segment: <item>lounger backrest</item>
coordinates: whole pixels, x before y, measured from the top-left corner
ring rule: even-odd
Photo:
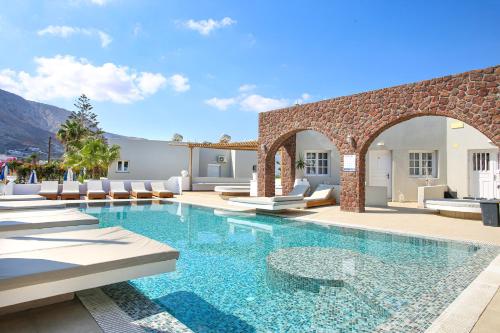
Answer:
[[[87,182],[87,190],[88,192],[97,191],[103,191],[102,182],[98,180],[91,180]]]
[[[300,195],[304,196],[309,189],[309,185],[298,184],[300,185],[295,185],[293,189],[288,195],[291,196],[296,196]]]
[[[58,181],[42,181],[41,185],[41,189],[40,192],[49,193],[49,192],[58,193]]]
[[[131,185],[132,191],[137,192],[145,192],[146,190],[143,182],[131,182]]]
[[[62,192],[79,192],[79,182],[77,181],[64,181],[63,183],[63,187]]]
[[[320,184],[316,187],[316,189],[315,190],[310,197],[310,198],[317,199],[327,199],[329,198],[334,187],[332,186],[334,185]]]
[[[153,191],[157,192],[162,191],[166,191],[165,186],[163,182],[151,182],[151,186]]]
[[[121,181],[111,181],[110,184],[110,191],[113,192],[129,192],[125,190],[125,188],[124,183]]]

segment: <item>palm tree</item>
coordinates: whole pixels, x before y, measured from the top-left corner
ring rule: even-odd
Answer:
[[[100,176],[106,176],[110,164],[119,158],[120,154],[120,148],[118,145],[108,146],[103,139],[88,139],[79,150],[71,151],[65,154],[65,166],[81,169],[83,168],[87,169],[90,174],[91,178],[96,178]]]
[[[83,139],[88,136],[88,129],[82,126],[79,122],[71,120],[67,120],[66,122],[62,124],[56,135],[57,137],[65,147],[65,151],[67,152],[81,148]]]

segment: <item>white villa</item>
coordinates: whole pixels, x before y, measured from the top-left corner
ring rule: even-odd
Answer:
[[[387,129],[373,142],[368,152],[366,170],[367,189],[385,187],[388,201],[411,202],[417,201],[417,188],[426,185],[447,185],[451,195],[457,197],[500,198],[500,189],[498,159],[498,149],[490,142],[488,138],[472,127],[462,122],[443,117],[427,116],[409,120]],[[189,169],[189,150],[187,145],[174,142],[127,138],[109,139],[110,143],[121,146],[121,159],[110,166],[109,179],[165,179],[180,175],[181,171]],[[257,152],[251,151],[200,148],[194,148],[192,154],[192,164],[193,190],[213,190],[214,184],[221,183],[248,184],[257,163]],[[304,171],[303,177],[314,187],[321,183],[339,185],[341,164],[338,150],[330,140],[320,133],[310,130],[297,133],[296,142],[296,159],[303,158],[308,165]]]

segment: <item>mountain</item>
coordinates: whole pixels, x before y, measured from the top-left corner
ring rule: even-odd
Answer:
[[[55,134],[61,125],[67,118],[70,114],[70,111],[55,106],[27,100],[15,94],[0,89],[0,154],[13,155],[6,152],[9,150],[15,150],[27,152],[28,156],[32,151],[42,151],[42,158],[45,158],[48,150],[48,138],[52,136],[52,156],[57,157],[61,156],[64,150],[62,145],[55,138]],[[106,136],[119,136],[115,134],[106,133]]]

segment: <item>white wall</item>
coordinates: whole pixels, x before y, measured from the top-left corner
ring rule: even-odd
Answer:
[[[370,150],[386,149],[392,151],[392,201],[417,201],[417,187],[426,185],[426,177],[414,177],[409,175],[409,151],[414,150],[437,151],[436,159],[438,168],[436,176],[429,180],[434,185],[446,184],[447,174],[446,147],[446,117],[425,116],[423,117],[414,118],[391,127],[379,135],[373,142],[369,149]],[[366,160],[366,181],[369,186],[369,159],[367,153]],[[379,143],[385,143],[381,147]]]
[[[134,179],[141,180],[145,179],[154,180],[163,180],[168,179],[173,176],[179,176],[181,170],[188,170],[189,158],[189,148],[171,145],[166,141],[162,141],[128,138],[108,138],[109,144],[116,144],[120,146],[120,160],[129,160],[129,168],[128,172],[117,172],[117,162],[112,163],[108,171],[108,178],[124,180],[127,179]],[[198,175],[198,153],[197,149],[193,149],[193,174]]]
[[[116,144],[120,146],[120,160],[125,160],[129,161],[129,167],[128,172],[117,172],[117,162],[112,163],[108,171],[108,178],[124,180],[128,179],[147,180],[164,180],[174,176],[179,176],[182,170],[188,170],[189,166],[189,151],[188,147],[172,145],[171,142],[165,141],[152,140],[129,138],[109,138],[109,144]],[[208,164],[221,164],[221,177],[233,177],[247,179],[251,179],[252,175],[252,166],[257,164],[257,152],[248,151],[235,151],[219,149],[193,148],[193,177],[206,177]],[[226,163],[218,163],[217,158],[220,154],[226,157]]]
[[[340,184],[340,155],[335,145],[327,137],[320,133],[312,130],[306,130],[308,131],[303,131],[296,134],[296,161],[301,154],[305,160],[305,151],[310,150],[324,150],[329,152],[329,175],[325,176],[305,176],[308,180],[312,187],[314,187],[321,183]]]
[[[233,150],[231,151],[232,171],[233,177],[239,179],[252,179],[253,166],[257,165],[257,151],[241,151]]]
[[[468,154],[469,150],[478,149],[496,149],[498,152],[498,148],[491,144],[486,136],[474,128],[464,123],[448,118],[447,123],[447,139],[448,177],[447,182],[451,191],[457,192],[457,197],[462,197],[472,195],[469,192],[468,174],[469,170],[469,158]],[[463,128],[452,128],[452,125],[458,125],[463,124]]]

